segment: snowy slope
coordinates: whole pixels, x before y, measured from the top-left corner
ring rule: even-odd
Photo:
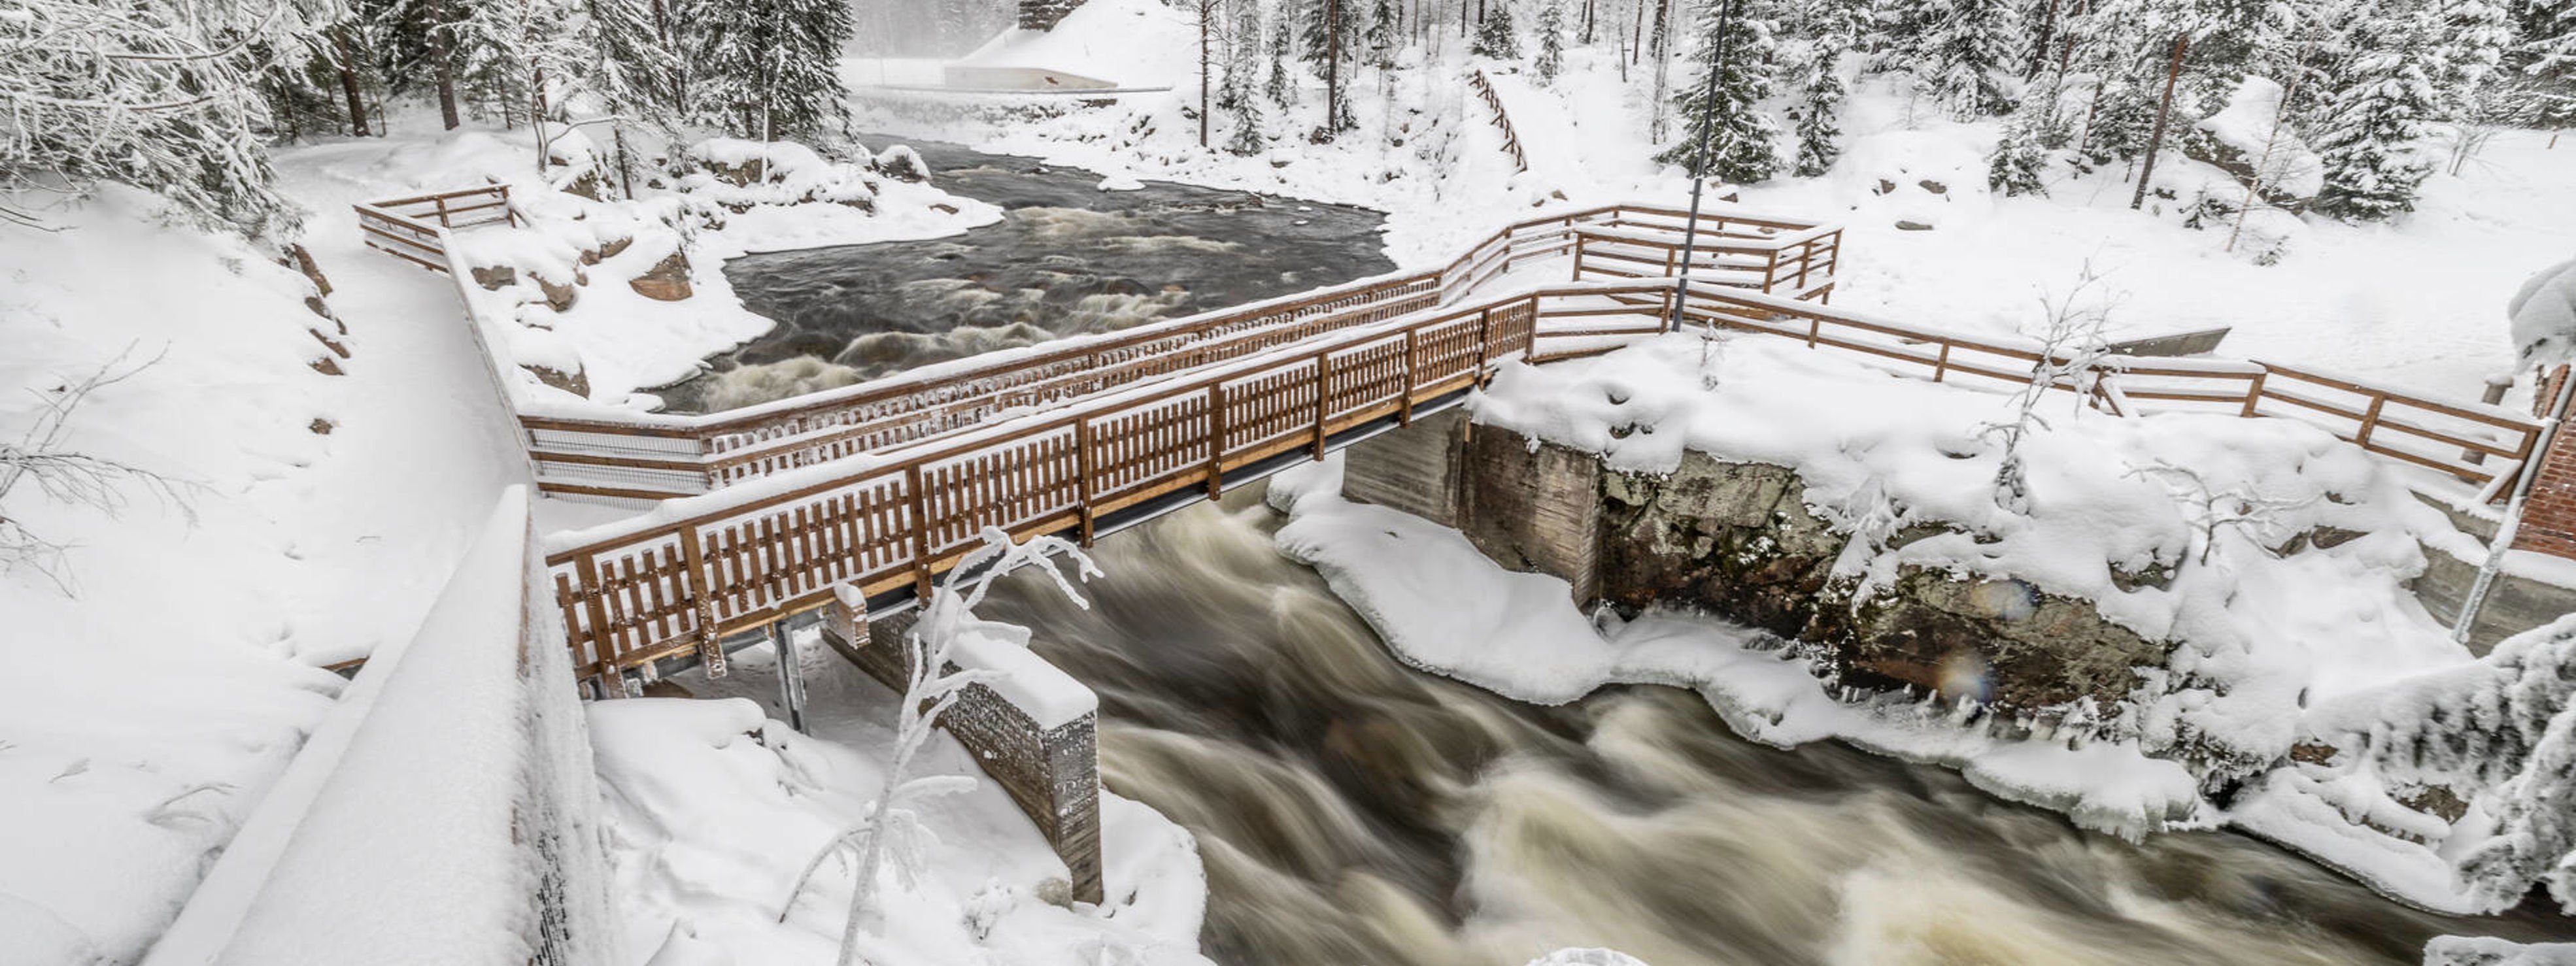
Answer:
[[[305,309],[306,280],[244,244],[162,225],[142,198],[118,189],[56,216],[59,233],[0,233],[0,377],[0,436],[16,439],[34,417],[42,395],[117,358],[160,361],[95,395],[72,417],[69,448],[131,463],[183,482],[184,507],[130,489],[115,515],[49,501],[31,485],[0,499],[0,511],[65,544],[69,592],[23,566],[0,574],[0,612],[11,616],[0,650],[16,670],[0,714],[0,791],[21,834],[0,838],[0,934],[59,937],[35,962],[81,962],[76,947],[118,962],[132,959],[169,916],[341,685],[319,665],[355,657],[411,631],[498,487],[520,477],[518,457],[444,280],[360,251],[327,185],[301,195],[317,209],[314,256],[341,289],[330,302],[349,332]],[[341,360],[307,330],[314,326],[351,352]],[[345,375],[328,377],[308,365],[328,355]],[[289,181],[304,181],[297,159],[287,159]]]

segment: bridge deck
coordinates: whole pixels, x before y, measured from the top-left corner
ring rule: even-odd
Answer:
[[[578,673],[605,696],[673,661],[721,660],[724,638],[824,606],[839,586],[858,586],[880,610],[907,606],[996,527],[1018,538],[1054,533],[1089,541],[1458,403],[1505,362],[1562,359],[1607,351],[1660,331],[1676,305],[1692,324],[1786,337],[1907,375],[2002,388],[2025,385],[2044,356],[2036,346],[1904,325],[1828,306],[1842,249],[1840,229],[1724,208],[1700,221],[1701,247],[1683,254],[1684,211],[1615,204],[1510,225],[1438,270],[1389,276],[1269,302],[973,359],[714,417],[523,411],[541,487],[556,495],[619,500],[644,509],[631,518],[547,538],[546,572]],[[2538,423],[2497,406],[2425,399],[2312,372],[2258,362],[2108,357],[2055,381],[2114,414],[2188,408],[2311,421],[2391,461],[2440,471],[2499,492],[2529,461]],[[372,236],[409,239],[400,255],[439,268],[457,210],[493,226],[515,223],[503,192],[477,189],[359,207]]]

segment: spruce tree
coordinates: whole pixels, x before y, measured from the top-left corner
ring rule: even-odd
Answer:
[[[2355,26],[2354,50],[2331,72],[2326,97],[2333,113],[2314,141],[2324,169],[2324,185],[2313,206],[2317,212],[2349,220],[2382,220],[2412,209],[2418,190],[2432,169],[2419,150],[2441,100],[2432,78],[2433,42],[2401,13],[2378,10]]]
[[[1802,0],[1787,19],[1787,31],[1797,39],[1783,44],[1780,57],[1783,78],[1799,90],[1799,99],[1791,110],[1796,148],[1792,172],[1803,177],[1819,176],[1829,169],[1840,154],[1839,114],[1849,91],[1841,72],[1841,53],[1855,48],[1858,38],[1871,30],[1871,20],[1866,4],[1837,0]]]
[[[690,94],[698,114],[742,137],[761,140],[813,138],[846,131],[848,120],[836,66],[840,42],[849,35],[850,13],[842,0],[697,0],[688,19],[697,26]]]
[[[1559,0],[1543,0],[1535,22],[1537,53],[1532,67],[1540,84],[1550,85],[1562,70],[1564,57],[1564,12]]]
[[[1287,65],[1289,53],[1292,47],[1294,33],[1291,12],[1283,5],[1276,15],[1268,46],[1269,66],[1265,93],[1276,106],[1285,109],[1293,105],[1295,86]]]
[[[2017,0],[1892,0],[1882,19],[1889,47],[1883,59],[1914,74],[1921,89],[1963,119],[2007,112],[2014,104],[2008,80],[2021,74],[2029,46]]]
[[[2576,126],[2576,0],[2526,0],[2517,17],[2517,41],[2508,53],[2507,67],[2516,90],[2519,120],[2530,126],[2553,131]]]
[[[1519,39],[1507,4],[1498,4],[1488,11],[1483,21],[1477,25],[1470,49],[1471,55],[1501,60],[1517,60],[1521,55]]]
[[[2515,39],[2509,16],[2502,0],[2431,0],[2418,17],[2426,23],[2434,43],[2427,62],[2436,72],[2432,78],[2439,96],[2440,118],[2457,121],[2483,121],[2482,95],[2503,65],[2506,51]]]
[[[2046,194],[2045,171],[2051,148],[2064,144],[2064,136],[2055,112],[2059,91],[2053,65],[2033,88],[2007,124],[1995,152],[1990,156],[1989,187],[2005,195]]]
[[[1250,155],[1263,149],[1262,115],[1256,84],[1262,41],[1260,5],[1254,0],[1230,0],[1224,49],[1224,72],[1217,105],[1226,114],[1230,131],[1225,150],[1238,155]]]
[[[1779,163],[1774,144],[1779,132],[1774,122],[1759,109],[1759,102],[1770,95],[1777,52],[1772,6],[1760,0],[1736,0],[1733,19],[1721,18],[1724,2],[1704,3],[1695,26],[1690,78],[1671,104],[1684,122],[1680,136],[1655,158],[1660,163],[1690,166],[1704,137],[1707,143],[1707,169],[1697,174],[1739,183],[1762,182],[1777,173]],[[1711,63],[1712,52],[1723,43],[1724,66]],[[1709,97],[1711,71],[1717,72],[1713,99]]]
[[[1394,0],[1375,0],[1364,41],[1368,64],[1383,71],[1394,68],[1401,43],[1399,36],[1399,14]]]

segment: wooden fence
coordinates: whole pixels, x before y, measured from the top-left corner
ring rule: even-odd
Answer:
[[[516,224],[519,219],[510,204],[508,185],[495,184],[353,205],[365,245],[439,272],[452,272],[444,244],[444,230],[473,227],[488,224]]]
[[[637,415],[612,419],[544,413],[522,414],[541,485],[549,493],[611,499],[656,500],[707,492],[778,471],[813,465],[959,430],[1029,407],[1049,405],[1209,364],[1253,356],[1323,333],[1374,324],[1456,301],[1520,265],[1572,252],[1578,229],[1615,229],[1676,246],[1687,212],[1649,206],[1615,204],[1522,222],[1500,230],[1439,271],[1381,277],[1298,296],[967,359],[844,388],[709,416]],[[1840,229],[1754,215],[1703,213],[1699,235],[1705,257],[1766,265],[1744,284],[1816,298],[1830,293]]]
[[[835,585],[855,585],[867,594],[919,592],[995,526],[1020,537],[1056,532],[1087,539],[1101,518],[1151,501],[1219,492],[1228,480],[1323,453],[1376,426],[1405,424],[1425,409],[1452,405],[1502,360],[1528,355],[1541,339],[1540,321],[1612,309],[1633,314],[1618,298],[1650,304],[1673,291],[1666,282],[1569,284],[1331,333],[1286,348],[929,441],[906,450],[874,454],[766,481],[778,491],[750,500],[729,492],[669,502],[644,522],[558,536],[548,557],[579,667],[610,684],[620,672],[691,650],[715,648],[720,637],[826,604]]]
[[[2254,360],[2103,356],[2055,388],[2083,388],[2097,397],[2095,405],[2123,416],[2158,411],[2206,411],[2296,419],[2318,425],[2382,457],[2444,472],[2495,491],[2532,458],[2541,425],[2527,415],[2487,403],[2431,399],[2307,369]],[[1973,338],[1873,319],[1859,314],[1693,280],[1683,315],[1703,322],[1802,340],[1808,347],[1854,354],[1904,373],[1946,382],[1964,377],[1992,386],[2027,385],[2041,356],[2036,345]]]
[[[1508,115],[1497,93],[1481,68],[1472,68],[1468,77],[1470,84],[1493,114],[1495,124],[1503,134],[1506,152],[1515,160],[1516,172],[1526,172],[1528,168],[1526,155]]]

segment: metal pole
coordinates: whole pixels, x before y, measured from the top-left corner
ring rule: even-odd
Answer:
[[[787,723],[799,733],[810,733],[805,716],[805,692],[800,654],[794,640],[794,634],[787,619],[783,618],[764,626],[764,633],[772,644],[778,670],[781,703],[785,711]]]
[[[1703,93],[1702,131],[1694,150],[1691,199],[1683,246],[1682,259],[1675,281],[1675,293],[1666,331],[1679,332],[1687,295],[1687,279],[1695,252],[1696,226],[1701,210],[1709,145],[1715,130],[1715,106],[1719,76],[1726,65],[1726,54],[1736,0],[1723,0],[1707,78]]]
[[[2453,640],[2466,645],[2472,634],[2472,628],[2508,551],[2516,540],[2530,490],[2563,423],[2572,397],[2576,397],[2576,370],[2564,376],[2533,445],[2533,450],[2523,465],[2496,537],[2467,597],[2463,602],[2452,631]],[[2548,377],[2545,368],[2538,377],[2545,386]]]

